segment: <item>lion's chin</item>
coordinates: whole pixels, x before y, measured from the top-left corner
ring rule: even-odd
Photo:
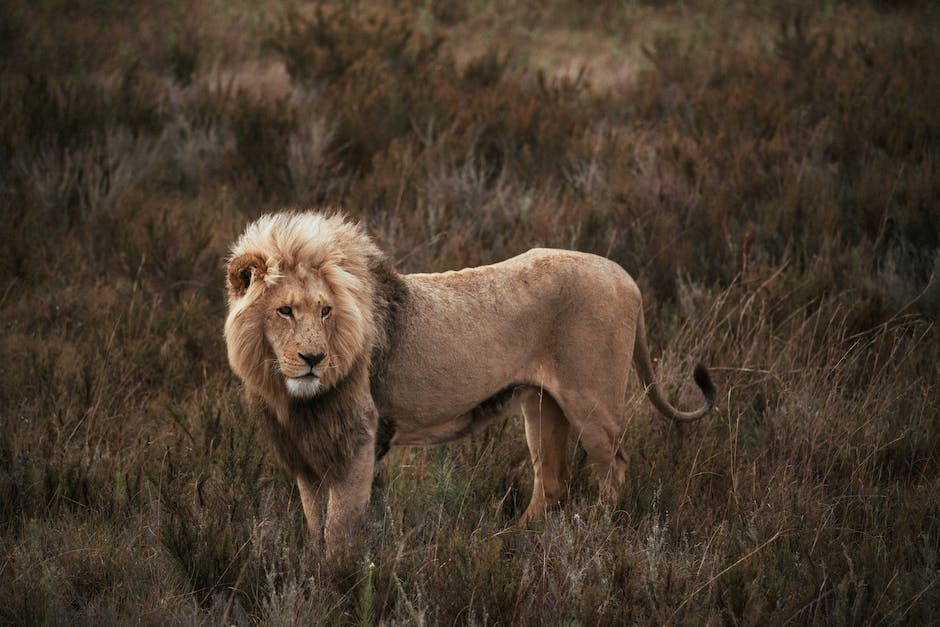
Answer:
[[[294,397],[301,398],[311,398],[317,395],[321,387],[321,382],[319,378],[315,376],[305,376],[307,377],[289,378],[286,379],[286,386],[289,394]]]

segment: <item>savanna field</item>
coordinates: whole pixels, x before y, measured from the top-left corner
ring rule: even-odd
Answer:
[[[552,1],[239,2],[11,0],[0,7],[0,552],[0,624],[607,625],[632,624],[937,624],[940,620],[940,12],[934,2]],[[263,213],[293,207],[335,207],[362,221],[401,272],[438,271],[498,261],[536,246],[570,248],[609,256],[633,275],[640,287],[658,376],[674,403],[689,410],[702,402],[690,376],[696,360],[708,364],[719,391],[717,411],[699,423],[677,427],[654,411],[635,382],[622,424],[630,469],[616,502],[602,504],[575,440],[570,495],[546,518],[523,530],[514,525],[531,493],[531,469],[520,417],[511,416],[460,442],[437,448],[395,449],[378,465],[367,527],[349,554],[328,560],[307,540],[298,490],[269,453],[226,361],[224,259],[243,226]]]

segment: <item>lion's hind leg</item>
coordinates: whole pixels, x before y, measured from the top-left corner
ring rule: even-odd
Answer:
[[[525,433],[532,461],[534,478],[532,496],[528,507],[520,519],[520,525],[524,525],[530,520],[540,516],[560,499],[564,493],[569,477],[567,454],[569,424],[558,404],[548,393],[534,388],[529,390],[521,402],[525,423]]]
[[[569,397],[562,397],[560,403],[573,428],[581,445],[587,454],[587,461],[594,477],[598,483],[600,496],[605,499],[614,499],[623,483],[627,467],[627,461],[621,443],[623,431],[618,418],[619,412],[609,408],[605,403],[592,401],[590,397],[579,395]]]

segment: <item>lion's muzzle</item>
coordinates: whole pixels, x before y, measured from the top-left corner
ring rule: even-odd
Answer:
[[[316,354],[308,353],[298,353],[298,355],[311,369],[311,373],[313,368],[323,361],[325,357],[325,353],[320,352]]]

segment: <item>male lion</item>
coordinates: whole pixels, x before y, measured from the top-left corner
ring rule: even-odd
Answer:
[[[706,400],[695,412],[681,412],[670,405],[653,379],[639,290],[631,277],[616,263],[595,255],[563,250],[535,249],[493,265],[436,274],[399,275],[361,227],[338,215],[293,212],[264,216],[252,223],[234,246],[228,265],[229,314],[224,328],[230,363],[260,410],[262,426],[279,459],[297,482],[309,530],[319,535],[324,500],[326,504],[325,538],[329,549],[336,546],[364,513],[369,497],[375,462],[393,445],[430,445],[461,438],[514,404],[521,405],[535,475],[531,501],[520,522],[536,517],[562,496],[568,472],[566,444],[573,428],[606,495],[614,492],[623,480],[626,464],[619,447],[631,359],[656,409],[676,421],[697,420],[713,409],[716,393],[705,366],[697,365],[693,377]]]

